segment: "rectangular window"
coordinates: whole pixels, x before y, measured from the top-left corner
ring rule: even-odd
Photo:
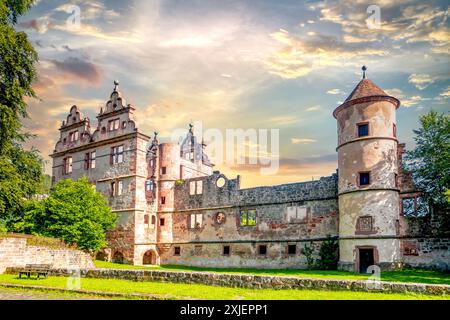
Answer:
[[[160,218],[160,226],[164,226],[165,222],[165,219],[164,218]]]
[[[111,195],[113,198],[116,194],[117,186],[116,187],[116,182],[111,182]]]
[[[359,185],[361,186],[365,186],[370,184],[370,173],[368,172],[360,172],[359,175]]]
[[[149,224],[149,215],[147,214],[145,215],[144,216],[144,224]]]
[[[148,192],[150,192],[154,190],[154,184],[152,179],[147,179],[145,183],[145,190]]]
[[[394,184],[397,189],[399,186],[399,179],[398,174],[395,173],[394,176]]]
[[[203,188],[202,182],[204,181],[198,180],[200,181],[196,181],[196,194],[202,194],[202,186]]]
[[[160,201],[161,199],[160,203],[161,201],[161,204],[165,204],[166,199],[165,196],[161,196]]]
[[[73,167],[72,162],[72,157],[68,157],[63,160],[63,172],[64,174],[68,174],[72,172]]]
[[[77,141],[79,137],[79,135],[78,131],[74,131],[74,132],[69,133],[69,141],[72,142]]]
[[[166,174],[166,167],[161,167],[161,174]]]
[[[297,250],[297,246],[295,244],[293,245],[288,245],[288,254],[291,255],[295,255]]]
[[[111,131],[118,130],[120,126],[120,120],[118,119],[114,119],[109,121],[108,120],[108,125],[109,131]]]
[[[369,134],[369,124],[365,123],[361,124],[358,124],[358,137],[368,136]]]
[[[286,217],[288,222],[291,223],[297,223],[304,222],[304,221],[307,216],[307,207],[305,206],[288,206],[286,209]]]
[[[393,124],[393,136],[396,137],[397,137],[397,131],[396,124]]]
[[[179,256],[181,251],[181,248],[179,246],[175,246],[177,247],[174,247],[174,254],[175,256]]]
[[[190,195],[202,194],[203,182],[202,180],[197,180],[199,181],[191,181],[189,185],[189,189]]]
[[[117,195],[122,195],[123,191],[123,181],[119,180],[117,184]]]
[[[96,166],[96,153],[94,150],[92,153],[91,151],[90,167],[92,169],[94,169]]]
[[[223,255],[225,256],[229,256],[230,254],[230,246],[226,245],[227,246],[223,246]]]
[[[267,253],[267,245],[259,245],[258,250],[259,255],[266,255]]]
[[[115,164],[122,163],[123,161],[123,145],[119,146],[113,147],[111,149],[111,164]]]
[[[240,215],[240,226],[255,226],[256,224],[256,210],[252,209],[250,210],[241,210]]]
[[[84,168],[85,170],[89,169],[90,163],[90,153],[85,153],[84,164]]]
[[[195,184],[195,181],[191,181],[189,185],[190,189],[190,195],[195,195],[195,186],[196,188]]]
[[[190,222],[189,226],[191,229],[196,228],[201,228],[202,226],[202,219],[203,215],[201,213],[199,214],[190,214],[189,222]]]

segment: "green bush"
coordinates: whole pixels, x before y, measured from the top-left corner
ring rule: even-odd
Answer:
[[[29,201],[20,220],[14,222],[12,226],[13,231],[23,233],[32,234],[61,239],[66,243],[70,245],[76,244],[78,248],[91,251],[96,251],[107,245],[106,236],[106,232],[114,228],[117,217],[111,210],[105,198],[93,189],[87,178],[83,177],[77,181],[66,179],[58,182],[51,190],[48,198],[38,201]]]
[[[304,246],[302,251],[305,256],[307,260],[307,263],[308,269],[313,269],[315,266],[315,261],[313,256],[314,254],[314,247],[312,241],[309,246],[306,243]]]
[[[319,251],[319,258],[317,261],[317,268],[325,270],[336,270],[339,258],[339,246],[337,241],[329,236],[328,236],[326,240],[322,242]]]

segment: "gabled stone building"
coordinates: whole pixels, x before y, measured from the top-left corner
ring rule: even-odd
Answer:
[[[412,229],[417,230],[403,213],[406,209],[412,211],[426,210],[418,194],[401,170],[401,156],[405,145],[398,143],[396,135],[396,109],[401,105],[397,99],[388,95],[368,79],[364,78],[343,104],[336,108],[333,114],[338,122],[338,173],[313,181],[245,189],[240,189],[240,177],[229,179],[218,171],[213,171],[213,166],[204,151],[205,145],[195,137],[191,125],[183,143],[160,143],[156,133],[151,137],[140,132],[134,122],[134,107],[126,103],[120,92],[117,81],[108,102],[98,115],[96,128],[91,128],[91,121],[74,105],[60,127],[60,136],[53,154],[53,183],[64,178],[77,179],[85,175],[108,200],[112,209],[118,216],[117,228],[108,234],[109,246],[100,252],[97,258],[132,264],[178,264],[198,266],[225,267],[306,268],[306,258],[302,251],[306,243],[317,249],[328,236],[339,241],[339,265],[341,269],[366,272],[369,266],[378,264],[383,270],[405,265],[448,269],[450,257],[448,249],[449,240],[411,233]]]

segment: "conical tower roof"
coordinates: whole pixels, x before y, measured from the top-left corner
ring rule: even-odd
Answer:
[[[390,96],[387,94],[374,83],[369,79],[362,79],[347,98],[345,102],[356,99],[372,96]]]
[[[400,105],[399,100],[394,97],[390,96],[386,93],[373,82],[369,79],[365,78],[365,74],[364,72],[363,78],[357,85],[350,94],[344,102],[334,110],[333,115],[336,118],[337,113],[341,110],[356,104],[364,103],[372,101],[390,101],[397,109]],[[365,72],[366,68],[363,66],[363,71]]]

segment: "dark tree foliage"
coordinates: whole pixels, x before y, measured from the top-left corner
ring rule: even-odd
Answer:
[[[35,67],[38,57],[36,52],[28,40],[27,35],[23,32],[17,32],[14,27],[19,16],[25,14],[34,1],[27,0],[0,0],[0,221],[6,221],[20,215],[24,200],[39,192],[43,181],[42,172],[43,161],[37,150],[28,151],[23,149],[20,143],[26,140],[30,135],[22,131],[22,121],[27,115],[27,106],[26,99],[35,96],[32,86],[33,81],[36,80],[36,71]]]
[[[319,269],[330,270],[336,270],[339,258],[339,245],[337,241],[329,236],[328,235],[327,239],[322,242],[319,251],[319,259],[317,260],[317,264]]]
[[[405,158],[405,169],[409,171],[412,175],[414,183],[423,194],[424,199],[429,203],[433,213],[432,218],[436,224],[432,232],[448,236],[450,232],[450,191],[450,118],[448,114],[438,113],[434,111],[430,112],[420,117],[420,129],[414,130],[416,146],[413,150],[407,152]]]

